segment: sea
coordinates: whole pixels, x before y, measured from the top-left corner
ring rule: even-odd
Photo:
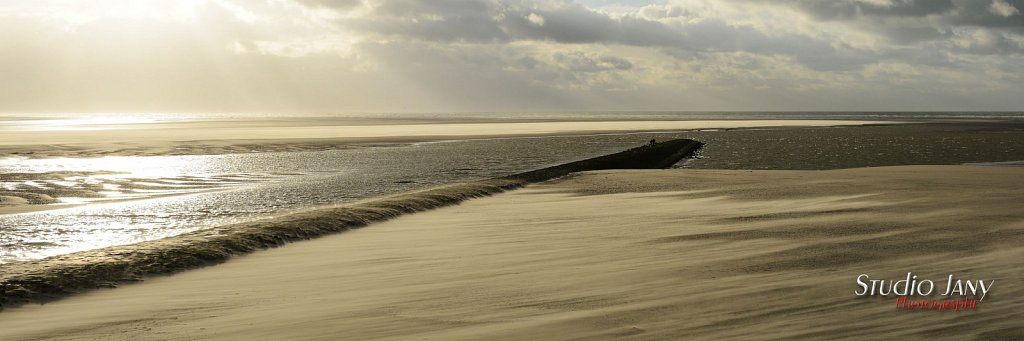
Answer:
[[[904,129],[877,127],[866,130],[843,127],[794,130],[790,128],[752,129],[729,129],[496,138],[477,138],[424,142],[376,143],[329,150],[166,156],[38,157],[15,155],[0,158],[0,199],[30,201],[43,210],[0,215],[0,264],[45,258],[69,253],[164,238],[218,226],[273,217],[317,207],[342,204],[444,185],[507,175],[611,153],[641,145],[652,139],[692,138],[708,143],[699,157],[679,163],[680,168],[820,169],[898,164],[1017,162],[1024,159],[1024,143],[1019,134],[993,134],[978,139],[971,125],[955,122],[1010,122],[1016,124],[1024,120],[1023,113],[785,112],[725,112],[721,113],[659,112],[601,112],[595,113],[456,113],[345,115],[301,117],[231,114],[117,114],[116,124],[125,125],[170,121],[211,120],[246,122],[255,118],[279,120],[284,126],[295,120],[340,120],[358,118],[393,120],[440,120],[506,121],[570,120],[589,121],[632,120],[830,119],[914,122],[947,122],[937,128]],[[89,120],[111,114],[0,114],[0,131],[42,130],[55,125],[88,124]],[[950,144],[969,147],[952,154],[941,151]],[[793,161],[808,159],[819,160],[815,163]]]

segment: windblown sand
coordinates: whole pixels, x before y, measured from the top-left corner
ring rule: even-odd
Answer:
[[[0,339],[308,339],[483,340],[634,339],[894,339],[901,337],[952,339],[1024,337],[1024,243],[1024,167],[908,166],[821,171],[755,171],[677,170],[593,172],[439,210],[407,216],[360,230],[239,257],[225,264],[108,290],[96,291],[41,306],[29,306],[0,312]],[[948,274],[967,279],[996,280],[986,299],[972,312],[901,311],[894,308],[894,298],[857,298],[855,278],[864,272],[878,279],[901,279],[908,271],[941,282]]]

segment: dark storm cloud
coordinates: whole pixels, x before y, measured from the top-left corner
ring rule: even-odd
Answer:
[[[898,44],[911,44],[923,41],[948,39],[954,36],[951,30],[936,27],[929,25],[918,25],[899,23],[890,23],[886,25],[878,25],[870,27],[870,31],[875,32],[884,36]]]
[[[771,2],[798,7],[820,19],[831,20],[837,20],[852,19],[864,16],[905,17],[918,17],[944,13],[954,9],[953,0],[896,0],[889,5],[853,0],[772,0]]]
[[[1020,28],[1024,27],[1024,18],[1019,11],[1024,9],[1024,0],[893,0],[887,4],[868,2],[861,0],[840,0],[836,1],[816,0],[772,0],[771,3],[798,8],[820,20],[847,20],[916,18],[931,17],[936,24],[952,26],[1009,27]],[[761,3],[763,1],[740,0],[744,2]],[[1009,12],[1000,14],[1001,9]]]
[[[429,41],[504,42],[516,40],[544,40],[562,43],[618,43],[626,45],[661,45],[682,43],[682,38],[678,32],[660,23],[636,18],[615,19],[573,3],[557,3],[544,6],[533,6],[529,3],[518,2],[471,0],[418,1],[412,0],[382,0],[374,3],[372,11],[364,17],[342,21],[346,26],[366,32],[396,37],[406,37]]]
[[[827,1],[805,0],[786,1],[772,0],[771,4],[795,8],[808,14],[816,20],[847,23],[853,28],[869,32],[886,39],[897,47],[932,48],[934,55],[953,54],[1019,54],[1024,52],[1020,37],[1024,32],[1024,0],[892,0],[888,3],[875,1],[853,0]],[[880,54],[878,58],[904,57],[901,52],[892,51]],[[734,0],[741,4],[759,4],[765,2],[750,0]],[[803,56],[806,64],[807,58],[816,59],[821,56]]]
[[[1024,30],[1024,15],[1019,11],[1024,10],[1024,0],[984,1],[962,1],[957,1],[957,11],[952,15],[945,17],[946,22],[953,25],[966,25],[984,27],[1000,27],[1011,28],[1017,30]],[[1009,5],[1006,9],[1016,9],[1015,14],[1005,16],[994,10],[993,6],[1004,6]],[[993,5],[998,3],[1003,3],[1000,5]]]
[[[744,47],[741,42],[770,39],[749,28],[731,26],[716,20],[710,20],[686,27],[675,27],[634,15],[628,15],[618,18],[569,2],[542,5],[526,2],[471,0],[419,1],[409,0],[384,0],[376,2],[371,12],[364,17],[342,20],[345,26],[368,33],[400,38],[411,38],[424,41],[503,42],[523,40],[547,41],[570,44],[600,43],[699,50],[716,49],[736,50]]]
[[[821,70],[843,70],[854,69],[869,61],[866,57],[845,55],[833,47],[830,41],[794,34],[766,34],[750,26],[732,25],[721,19],[705,18],[675,25],[652,19],[635,13],[614,17],[571,2],[536,2],[468,0],[419,1],[413,0],[381,0],[374,2],[367,2],[372,9],[366,16],[342,20],[342,25],[366,34],[378,35],[385,39],[405,39],[430,42],[502,43],[514,41],[545,41],[566,44],[614,44],[662,49],[671,55],[681,56],[692,53],[717,52],[744,52],[793,56],[794,60],[811,68]],[[667,7],[655,17],[670,18],[693,15],[678,7]]]

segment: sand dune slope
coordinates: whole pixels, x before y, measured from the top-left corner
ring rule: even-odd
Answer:
[[[110,290],[97,291],[41,306],[31,306],[0,312],[0,339],[389,339],[412,340],[509,339],[733,339],[824,338],[878,339],[904,336],[945,339],[1024,337],[1024,301],[1024,167],[914,166],[825,171],[743,171],[677,170],[593,172],[447,208],[401,218],[356,231],[240,257],[225,264]],[[938,281],[949,275],[996,282],[977,310],[956,312],[895,310],[893,298],[857,298],[855,278],[863,272],[880,279],[897,279],[909,272]]]

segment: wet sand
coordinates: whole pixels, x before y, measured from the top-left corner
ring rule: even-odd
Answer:
[[[660,131],[723,128],[860,125],[900,122],[833,120],[705,120],[701,121],[598,121],[562,122],[457,122],[402,124],[387,121],[325,124],[317,121],[305,122],[273,121],[256,124],[227,121],[202,121],[125,125],[108,125],[78,129],[49,127],[45,130],[19,130],[3,131],[0,135],[0,157],[15,155],[29,157],[90,157],[110,155],[128,156],[135,155],[194,155],[261,152],[325,150],[351,147],[368,144],[424,142],[455,139],[602,133],[644,131]]]
[[[1018,317],[1024,312],[1024,247],[1020,243],[1024,228],[1022,167],[942,166],[910,166],[821,171],[664,170],[591,172],[433,211],[403,217],[358,230],[235,258],[224,264],[109,290],[95,291],[41,306],[32,305],[0,312],[0,339],[254,339],[612,339],[890,339],[902,337],[952,339],[1024,337]],[[855,278],[865,272],[874,278],[899,279],[909,271],[940,282],[950,273],[960,278],[995,280],[995,284],[977,310],[956,312],[898,311],[892,298],[857,298]]]
[[[101,177],[116,175],[120,173],[103,171],[55,171],[32,173],[0,173],[0,199],[0,214],[14,214],[66,208],[90,204],[154,198],[163,196],[178,195],[229,188],[232,184],[265,180],[268,176],[244,175],[237,175],[229,177],[203,177],[189,176],[138,178],[128,177]],[[61,201],[66,198],[73,199],[69,201]]]

